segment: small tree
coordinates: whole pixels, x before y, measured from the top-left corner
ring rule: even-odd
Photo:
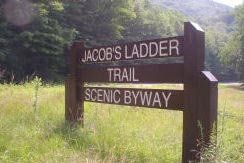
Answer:
[[[240,73],[240,80],[243,81],[244,81],[244,2],[242,5],[238,6],[235,10],[235,14],[236,22],[238,26],[238,31],[240,38],[240,58],[238,66],[238,69]]]

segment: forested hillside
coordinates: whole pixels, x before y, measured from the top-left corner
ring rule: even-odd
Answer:
[[[171,9],[177,11],[186,16],[191,20],[195,21],[204,27],[214,26],[219,29],[230,31],[226,25],[227,25],[231,24],[234,20],[233,12],[233,8],[227,6],[222,4],[217,3],[212,0],[183,0],[185,1],[177,0],[170,0],[172,1],[166,0],[151,0],[152,4],[156,6],[159,6],[164,9]]]
[[[124,1],[118,0],[112,1],[108,0],[70,1],[52,1],[40,0],[31,2],[26,0],[9,0],[7,1],[1,1],[0,43],[1,47],[0,56],[1,69],[2,75],[1,80],[12,80],[16,81],[25,80],[26,77],[34,74],[38,75],[47,80],[52,80],[57,81],[63,79],[67,72],[69,51],[69,48],[73,40],[83,40],[87,47],[99,45],[106,45],[121,42],[163,37],[182,33],[184,17],[175,12],[152,7],[150,3],[146,1],[140,1],[128,0]]]
[[[205,51],[206,59],[205,58],[206,64],[205,62],[206,69],[211,71],[222,81],[233,81],[238,79],[238,73],[234,66],[226,65],[222,64],[220,57],[220,51],[225,47],[228,37],[233,30],[234,26],[234,9],[225,5],[217,3],[212,0],[183,0],[185,1],[177,0],[150,0],[154,6],[158,6],[163,9],[168,9],[179,12],[188,18],[186,19],[199,23],[206,33],[206,47]]]
[[[208,0],[194,1],[196,0],[189,0],[182,2],[178,0],[173,1],[159,0],[89,0],[70,1],[64,0],[57,1],[39,0],[32,1],[26,0],[0,0],[0,78],[0,82],[19,82],[27,80],[33,75],[37,75],[48,81],[62,81],[66,75],[68,70],[68,61],[70,46],[74,40],[84,40],[86,47],[101,45],[106,45],[118,43],[171,36],[179,35],[183,35],[183,21],[192,20],[199,22],[206,32],[206,68],[212,71],[222,80],[237,80],[240,73],[240,68],[237,68],[240,62],[239,58],[229,63],[230,59],[223,57],[230,48],[225,48],[229,37],[230,33],[237,29],[238,25],[233,25],[234,17],[232,9],[223,5],[220,5]],[[210,2],[208,7],[204,2],[206,1]],[[201,6],[205,4],[205,7]]]

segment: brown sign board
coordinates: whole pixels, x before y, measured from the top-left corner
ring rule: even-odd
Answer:
[[[84,101],[113,104],[154,108],[176,110],[183,111],[182,163],[195,162],[200,162],[202,149],[216,141],[209,141],[217,138],[216,124],[217,120],[218,88],[218,82],[210,72],[204,71],[204,58],[205,36],[204,32],[197,24],[187,21],[184,25],[184,36],[180,36],[153,40],[148,40],[125,44],[102,47],[90,48],[84,48],[83,42],[75,42],[71,48],[70,65],[70,74],[67,80],[65,90],[65,116],[67,121],[72,123],[79,122],[84,126]],[[185,90],[138,89],[128,88],[84,87],[84,82],[105,83],[183,83]],[[139,60],[141,64],[143,59],[147,59],[171,57],[180,57],[184,56],[184,63],[158,64],[153,63],[148,65],[134,65],[125,61],[124,66],[116,66],[114,61],[120,61]],[[197,127],[200,121],[202,128]],[[106,64],[96,64],[107,62]]]
[[[83,91],[83,95],[82,97],[84,101],[112,104],[122,105],[133,106],[141,107],[156,108],[161,109],[180,110],[182,111],[184,105],[183,90],[173,90],[151,89],[143,89],[121,88],[117,88],[95,87],[84,87],[82,93]]]
[[[92,48],[82,48],[78,50],[78,60],[79,64],[92,63],[97,63],[115,61],[129,60],[144,59],[160,58],[171,57],[178,57],[183,56],[183,41],[184,37],[183,36],[179,36],[177,37],[172,37],[159,39],[142,41],[119,45],[107,46]]]
[[[98,67],[92,66],[80,68],[79,72],[79,81],[84,82],[88,82],[115,83],[163,83],[161,82],[168,83],[182,83],[183,81],[183,72],[184,68],[182,63],[177,63],[173,64],[168,64],[146,65],[124,66]]]

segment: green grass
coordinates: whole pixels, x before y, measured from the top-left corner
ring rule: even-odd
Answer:
[[[151,109],[112,105],[89,103],[85,103],[85,128],[78,127],[72,128],[66,125],[64,119],[64,87],[60,85],[56,86],[47,85],[39,87],[37,94],[33,82],[21,85],[0,85],[0,162],[90,162],[94,161],[99,162],[181,162],[182,132],[182,113],[177,111],[172,111]],[[244,90],[237,86],[231,87],[220,85],[219,88],[218,141],[216,162],[226,161],[227,162],[244,162]],[[161,85],[160,87],[166,87]]]

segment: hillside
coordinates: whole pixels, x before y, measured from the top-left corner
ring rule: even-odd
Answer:
[[[233,14],[232,16],[233,8],[230,7],[213,1],[214,0],[184,0],[184,3],[180,0],[151,0],[152,4],[161,7],[159,8],[171,9],[176,11],[188,17],[189,19],[194,21],[200,24],[201,26],[206,27],[212,27],[218,30],[220,30],[226,32],[230,32],[230,30],[229,25],[233,23],[234,19]]]
[[[229,65],[225,65],[220,59],[222,50],[226,45],[231,33],[235,30],[234,23],[234,8],[215,2],[212,0],[183,0],[185,1],[177,0],[150,0],[153,6],[158,7],[165,11],[166,10],[172,10],[177,12],[180,14],[185,16],[188,20],[193,21],[197,23],[204,29],[206,37],[205,46],[205,69],[210,71],[221,81],[232,81],[237,80],[238,76],[236,72],[236,67]]]
[[[22,1],[14,0],[12,1],[3,1],[6,3],[0,3],[1,10],[0,15],[0,83],[9,82],[13,80],[17,83],[24,81],[35,74],[47,81],[52,81],[59,82],[64,80],[68,71],[70,46],[74,40],[83,40],[86,48],[91,47],[109,45],[128,42],[153,39],[179,35],[183,35],[183,22],[190,20],[198,23],[206,31],[205,52],[206,70],[209,70],[221,80],[235,80],[234,74],[239,71],[233,66],[224,65],[225,60],[220,60],[219,54],[228,41],[229,33],[234,30],[233,25],[233,9],[227,6],[208,0],[161,0],[105,1],[101,2],[96,0],[90,1],[33,1],[33,6],[35,9],[35,14],[30,14],[31,20],[29,23],[22,25],[14,20],[23,20],[23,14],[11,14],[14,13],[25,13],[26,8]],[[8,7],[13,6],[10,13]]]

